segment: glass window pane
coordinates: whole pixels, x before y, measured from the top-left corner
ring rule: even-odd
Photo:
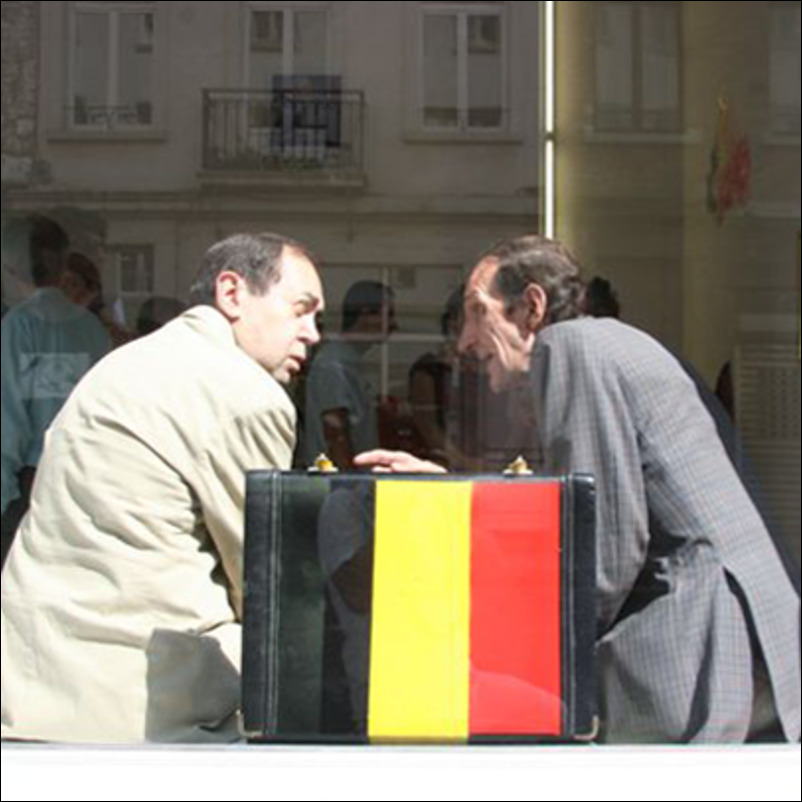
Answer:
[[[502,122],[502,64],[501,19],[498,15],[470,15],[468,19],[468,85],[469,97],[468,120],[470,127],[491,128],[500,127]]]
[[[271,10],[269,11],[254,11],[252,15],[250,44],[252,52],[282,52],[284,35],[283,29],[284,12],[280,10]]]
[[[120,14],[120,56],[117,118],[119,123],[147,125],[152,122],[153,73],[153,49],[154,15],[149,13]]]
[[[459,266],[423,265],[411,266],[395,267],[390,271],[390,285],[395,293],[395,308],[398,336],[412,336],[417,339],[422,336],[428,340],[441,334],[442,317],[451,294],[462,282],[463,269]]]
[[[104,122],[108,100],[109,48],[109,18],[107,14],[80,13],[75,16],[75,38],[73,56],[73,83],[72,114],[73,122],[78,125],[90,125]]]
[[[370,310],[353,338],[360,387],[381,441],[431,458],[447,449],[454,471],[493,469],[522,453],[537,466],[536,429],[549,424],[517,383],[494,395],[482,370],[499,370],[492,358],[461,361],[440,324],[452,293],[486,247],[524,231],[542,232],[556,210],[558,236],[582,259],[583,278],[599,277],[600,302],[617,295],[621,321],[649,334],[721,392],[759,485],[772,532],[800,564],[800,207],[800,1],[718,3],[657,0],[576,0],[557,4],[554,89],[558,136],[548,137],[538,102],[544,85],[542,4],[434,0],[422,4],[222,2],[83,2],[3,5],[3,187],[3,223],[20,224],[32,210],[55,216],[69,234],[70,250],[90,256],[102,276],[105,319],[135,321],[145,298],[164,291],[185,300],[207,247],[235,232],[274,230],[301,240],[319,257],[326,303],[324,347],[347,343],[342,318],[346,294],[358,280],[382,281],[394,290],[396,330]],[[2,227],[3,335],[29,302],[32,253],[27,232]],[[605,705],[601,732],[624,740],[617,722],[642,723],[647,738],[663,738],[662,721],[678,722],[671,741],[698,733],[681,714],[702,726],[706,714],[683,702],[678,716],[649,720],[650,703],[666,690],[658,686],[639,707]],[[135,106],[152,99],[159,128],[115,126],[107,106]],[[798,604],[793,604],[783,636],[767,653],[789,657],[798,643]],[[323,411],[334,381],[297,396],[301,436],[309,398]],[[692,438],[684,452],[719,453],[708,420],[705,438]],[[643,565],[636,560],[600,566],[631,579]],[[303,90],[342,90],[337,101],[303,101]],[[103,475],[86,477],[87,488],[116,473],[103,452]],[[668,669],[658,673],[674,690],[684,683]],[[622,618],[617,609],[597,628],[603,632]],[[770,605],[773,622],[785,615],[782,601]],[[751,722],[739,717],[728,732],[742,732]],[[753,666],[727,666],[748,680]],[[633,601],[625,579],[613,591]],[[552,449],[547,465],[568,467]],[[698,664],[688,671],[711,688]],[[653,393],[659,403],[668,397],[662,384]],[[295,385],[312,375],[310,359]],[[7,13],[16,7],[36,9],[38,14]],[[726,463],[711,473],[733,477]],[[784,702],[792,716],[799,698]],[[26,375],[11,380],[24,389]]]
[[[284,12],[279,10],[273,11],[256,11],[251,14],[250,55],[250,88],[257,89],[271,89],[273,85],[273,76],[283,73],[284,21]]]
[[[150,294],[154,292],[155,282],[153,250],[151,246],[117,246],[120,281],[120,294]]]
[[[770,127],[775,133],[800,134],[800,99],[802,95],[800,84],[800,53],[802,40],[800,34],[800,4],[773,4],[771,9],[770,32]]]
[[[676,130],[680,123],[679,112],[678,19],[676,6],[645,3],[640,6],[642,31],[641,41],[642,53],[642,96],[641,100],[642,126],[644,130]]]
[[[457,16],[425,15],[424,23],[424,124],[433,127],[456,127],[458,123],[458,65],[457,42]]]
[[[596,79],[597,127],[604,129],[629,129],[633,120],[632,107],[633,82],[632,77],[632,5],[620,3],[603,3],[598,6],[596,38]]]
[[[295,13],[294,46],[294,73],[301,75],[317,75],[326,74],[328,66],[327,61],[327,16],[325,11],[313,11]]]
[[[363,397],[370,387],[370,415],[357,414],[360,419],[376,419],[378,441],[384,446],[428,453],[445,425],[443,383],[440,368],[455,357],[461,306],[463,269],[458,265],[376,266],[349,267],[328,265],[326,269],[327,306],[323,328],[323,341],[315,353],[326,353],[325,361],[318,363],[316,375],[310,365],[311,379],[298,389],[303,394],[311,387],[319,395],[336,396],[336,386],[358,363],[361,391],[352,383],[347,383],[352,392],[340,395],[344,404],[364,411],[368,399]],[[311,431],[306,439],[305,454],[311,460],[323,445],[320,440],[320,404],[304,395],[303,405]],[[370,312],[368,298],[375,300],[376,287],[381,285],[391,289],[392,305],[383,309],[384,317],[380,318]],[[345,361],[341,373],[333,368],[335,357]],[[438,406],[437,428],[432,425],[432,406]],[[433,371],[437,374],[434,389],[427,382]],[[321,386],[321,370],[327,370],[327,385]],[[456,403],[456,397],[452,392],[451,401]]]

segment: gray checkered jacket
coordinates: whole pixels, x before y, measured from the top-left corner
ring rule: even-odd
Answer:
[[[761,649],[782,728],[789,741],[800,738],[800,601],[784,570],[772,540],[730,462],[694,386],[674,357],[647,335],[615,320],[586,318],[552,325],[538,333],[533,356],[532,374],[536,423],[545,469],[550,472],[588,472],[596,477],[598,493],[597,529],[600,686],[604,734],[608,741],[741,741],[747,736],[752,708],[754,654]]]

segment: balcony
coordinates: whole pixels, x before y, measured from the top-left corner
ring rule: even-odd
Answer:
[[[239,177],[245,179],[261,178],[293,183],[364,183],[363,162],[364,96],[362,92],[325,89],[292,88],[269,91],[239,90],[203,90],[203,169],[205,178]]]
[[[76,105],[67,109],[68,117],[71,121],[72,128],[81,128],[112,130],[120,128],[147,127],[153,125],[153,115],[152,106],[149,101],[143,101],[130,105],[124,105],[112,106],[87,104],[82,96],[76,96]]]

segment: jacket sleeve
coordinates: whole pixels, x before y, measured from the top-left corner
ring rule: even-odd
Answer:
[[[638,433],[631,401],[618,362],[584,329],[569,325],[556,325],[543,331],[539,337],[533,358],[532,374],[536,424],[544,468],[548,473],[561,474],[575,472],[593,474],[597,487],[597,570],[600,634],[613,624],[644,564],[649,543],[649,519]]]
[[[272,405],[220,424],[219,435],[205,454],[200,469],[200,485],[196,488],[202,509],[202,517],[211,538],[217,548],[226,577],[232,606],[239,620],[242,613],[242,591],[245,493],[246,471],[273,468],[284,469],[290,468],[295,439],[295,413],[288,399],[281,399],[282,403]]]

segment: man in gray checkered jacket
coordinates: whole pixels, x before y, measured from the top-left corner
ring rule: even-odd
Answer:
[[[582,317],[583,286],[575,260],[561,244],[542,237],[530,236],[499,244],[480,258],[465,289],[465,321],[459,347],[476,355],[485,365],[493,390],[500,391],[523,379],[532,382],[537,432],[545,473],[591,472],[597,480],[598,638],[603,736],[609,742],[694,741],[699,742],[738,742],[750,739],[800,740],[800,599],[780,559],[777,549],[725,452],[714,425],[690,379],[674,357],[648,335],[611,318],[599,319]],[[377,451],[357,457],[357,464],[395,471],[439,469],[402,453]]]

